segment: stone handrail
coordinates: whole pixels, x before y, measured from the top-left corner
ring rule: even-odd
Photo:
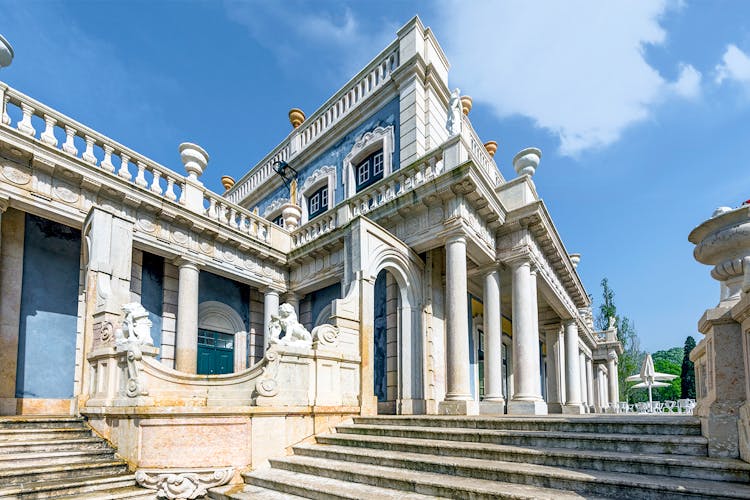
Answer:
[[[300,148],[304,148],[324,132],[328,130],[339,120],[348,114],[361,102],[380,87],[387,81],[391,74],[399,65],[399,51],[398,40],[387,48],[377,57],[351,82],[335,95],[299,127],[298,131],[300,143]]]
[[[489,154],[474,129],[470,121],[466,115],[462,115],[463,122],[461,129],[461,135],[467,145],[471,159],[488,175],[493,186],[497,186],[505,182],[505,181],[494,160]]]
[[[386,82],[388,81],[393,71],[399,67],[399,41],[394,41],[353,79],[309,117],[278,146],[255,166],[226,193],[226,198],[235,203],[239,203],[254,190],[274,175],[273,166],[280,161],[287,161],[301,152],[317,138],[330,129],[344,117],[348,115]]]
[[[221,224],[264,242],[268,243],[272,241],[271,232],[274,231],[287,232],[284,229],[272,223],[266,219],[240,206],[230,202],[222,196],[207,190],[204,196],[205,215]]]
[[[34,138],[64,154],[70,155],[106,172],[131,182],[137,187],[148,190],[170,201],[184,203],[183,196],[185,177],[117,142],[56,111],[28,96],[0,82],[0,123],[5,126],[12,127],[8,106],[13,105],[20,110],[22,117],[15,123],[15,128],[21,133]],[[37,128],[33,122],[34,116],[44,121],[44,128]],[[60,144],[57,135],[65,136],[65,140]],[[80,142],[76,146],[76,138]],[[114,158],[117,164],[113,163]]]
[[[331,232],[338,227],[337,222],[337,211],[333,210],[328,213],[323,214],[310,221],[299,228],[292,233],[292,249],[302,246],[309,242],[314,240],[325,234]]]

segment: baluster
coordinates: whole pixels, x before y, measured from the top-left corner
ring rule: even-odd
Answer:
[[[36,131],[32,125],[31,118],[34,112],[34,108],[27,104],[22,102],[21,106],[23,114],[22,120],[17,124],[17,128],[20,132],[33,137],[35,135]]]
[[[77,156],[78,152],[74,142],[76,131],[73,127],[66,125],[65,128],[66,136],[66,140],[62,147],[63,151],[64,151],[74,156]]]
[[[251,219],[250,222],[248,229],[248,234],[252,236],[256,236],[257,235],[258,227],[258,223],[255,219]]]
[[[217,219],[216,204],[216,200],[213,198],[209,198],[209,203],[208,214],[209,218],[213,219]]]
[[[86,148],[82,156],[83,160],[94,165],[98,162],[93,152],[94,140],[91,136],[85,135]]]
[[[244,212],[240,214],[239,226],[239,230],[244,233],[247,233],[247,216]]]
[[[232,207],[230,207],[229,225],[233,228],[239,228],[239,226],[236,219],[237,219],[237,213],[236,208]]]
[[[118,171],[118,175],[123,178],[127,180],[131,180],[131,175],[129,171],[129,155],[122,153],[120,153],[121,162],[120,167]]]
[[[145,178],[145,173],[146,165],[141,160],[136,162],[138,170],[137,175],[135,181],[136,185],[146,188],[148,186],[148,182]]]
[[[104,170],[112,173],[116,170],[111,160],[111,156],[114,151],[112,147],[104,143],[102,147],[104,151],[104,157],[100,165]]]
[[[181,206],[186,204],[186,196],[185,183],[181,183],[177,185],[180,187],[180,197],[178,202]]]
[[[433,155],[428,161],[428,174],[430,178],[434,177],[436,174],[436,166],[437,158]]]
[[[159,180],[161,176],[161,172],[155,169],[152,170],[153,176],[152,183],[150,189],[153,192],[158,195],[162,195],[162,189],[160,185],[160,181]]]
[[[41,136],[41,141],[51,146],[56,147],[58,143],[57,139],[54,134],[54,127],[57,121],[57,120],[50,116],[45,114],[44,116],[45,124],[45,129]]]
[[[175,201],[176,199],[176,195],[174,191],[174,187],[175,179],[170,176],[166,176],[167,182],[167,186],[166,190],[165,195],[166,198],[171,201]]]
[[[7,106],[9,102],[10,98],[11,97],[7,95],[3,97],[2,102],[0,102],[1,105],[2,103],[2,124],[9,125],[10,125],[11,121],[9,114],[7,112]]]

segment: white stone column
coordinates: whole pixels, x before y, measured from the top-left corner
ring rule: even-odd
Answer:
[[[591,358],[587,356],[586,361],[586,371],[587,393],[587,399],[589,407],[589,412],[595,412],[595,404],[593,384],[593,363]]]
[[[300,312],[299,309],[299,302],[302,297],[295,293],[289,292],[285,294],[284,301],[292,306],[299,319]]]
[[[536,284],[532,282],[535,278],[531,271],[531,266],[528,260],[522,260],[512,263],[512,296],[514,375],[514,394],[508,405],[508,414],[547,414],[547,407],[541,395],[540,379],[539,346],[537,307]]]
[[[548,411],[551,413],[562,413],[562,409],[564,401],[564,342],[562,336],[560,324],[546,328],[547,372],[547,399]]]
[[[565,361],[565,366],[566,374],[565,378],[566,386],[566,400],[563,409],[563,413],[578,414],[583,413],[581,394],[578,340],[578,327],[574,319],[570,319],[564,323]]]
[[[615,351],[610,351],[608,354],[607,371],[608,369],[608,384],[609,388],[608,393],[608,399],[610,404],[619,402],[619,382],[617,360],[617,355]]]
[[[179,257],[174,263],[179,267],[178,296],[177,325],[175,355],[175,369],[187,373],[197,373],[198,315],[199,287],[199,277],[200,271],[197,263]]]
[[[444,414],[478,414],[478,406],[473,399],[470,388],[469,370],[468,305],[467,274],[466,239],[463,234],[449,236],[446,241],[446,282],[447,342],[446,346],[447,374],[447,389],[446,400],[439,405],[439,413]]]
[[[581,394],[581,398],[584,412],[588,413],[589,409],[589,404],[587,388],[586,378],[586,357],[584,353],[579,350],[579,379]]]
[[[264,308],[263,339],[264,352],[268,349],[270,338],[270,334],[269,327],[272,315],[278,315],[279,305],[279,291],[269,288],[264,291]]]
[[[480,414],[504,414],[505,403],[502,391],[502,327],[500,281],[499,271],[495,269],[485,275],[484,282],[484,337],[485,341],[484,352],[484,382],[485,394],[484,398],[480,403]]]

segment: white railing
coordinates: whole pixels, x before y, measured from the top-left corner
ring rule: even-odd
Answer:
[[[204,196],[205,215],[215,221],[232,229],[237,230],[246,235],[260,240],[266,242],[270,242],[270,233],[272,229],[272,223],[266,219],[240,206],[230,202],[221,196],[207,190]]]
[[[0,82],[0,122],[4,125],[13,128],[11,116],[11,107],[15,107],[20,117],[16,120],[15,129],[21,133],[36,139],[66,155],[80,159],[94,167],[119,177],[168,200],[173,201],[179,200],[184,189],[185,177],[115,141],[95,131]]]
[[[392,73],[399,65],[399,48],[397,42],[394,47],[387,48],[384,56],[375,60],[363,70],[364,75],[355,80],[353,84],[347,86],[343,92],[338,93],[299,127],[298,132],[300,139],[300,147],[304,148],[322,134],[328,130],[343,117],[347,115],[355,107],[384,84]]]
[[[327,213],[319,216],[299,228],[292,233],[292,248],[294,249],[304,245],[318,238],[323,235],[331,232],[338,227],[337,222],[337,213],[335,209]]]
[[[470,121],[466,115],[462,115],[463,120],[462,129],[462,133],[469,149],[472,160],[488,175],[494,186],[497,186],[505,182],[494,160],[489,154],[473,128]]]
[[[326,102],[283,142],[279,145],[234,186],[226,196],[232,202],[239,203],[274,174],[273,168],[278,161],[286,161],[302,152],[305,148],[330,129],[388,81],[394,70],[399,67],[399,46],[397,40],[371,62],[362,72],[330,99]]]

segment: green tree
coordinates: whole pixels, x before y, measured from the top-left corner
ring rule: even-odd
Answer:
[[[696,395],[694,363],[689,358],[690,352],[695,348],[696,344],[695,340],[692,336],[688,336],[685,341],[683,358],[681,365],[681,398],[686,399],[686,398],[695,399]]]
[[[655,351],[652,356],[654,363],[654,367],[657,372],[676,375],[680,375],[683,356],[683,347],[675,347],[668,350]],[[658,387],[653,390],[653,399],[662,401],[669,400],[675,401],[680,398],[681,388],[681,381],[679,377],[669,382],[669,387]]]
[[[602,302],[599,306],[595,322],[597,329],[606,330],[609,326],[609,317],[615,318],[615,324],[618,334],[618,339],[622,344],[624,353],[620,355],[618,362],[618,372],[621,400],[632,402],[645,400],[642,391],[631,391],[630,386],[634,385],[624,381],[627,377],[639,371],[644,355],[640,348],[640,340],[632,320],[625,316],[618,315],[614,299],[615,295],[608,282],[607,278],[603,278],[601,282],[602,292]]]

